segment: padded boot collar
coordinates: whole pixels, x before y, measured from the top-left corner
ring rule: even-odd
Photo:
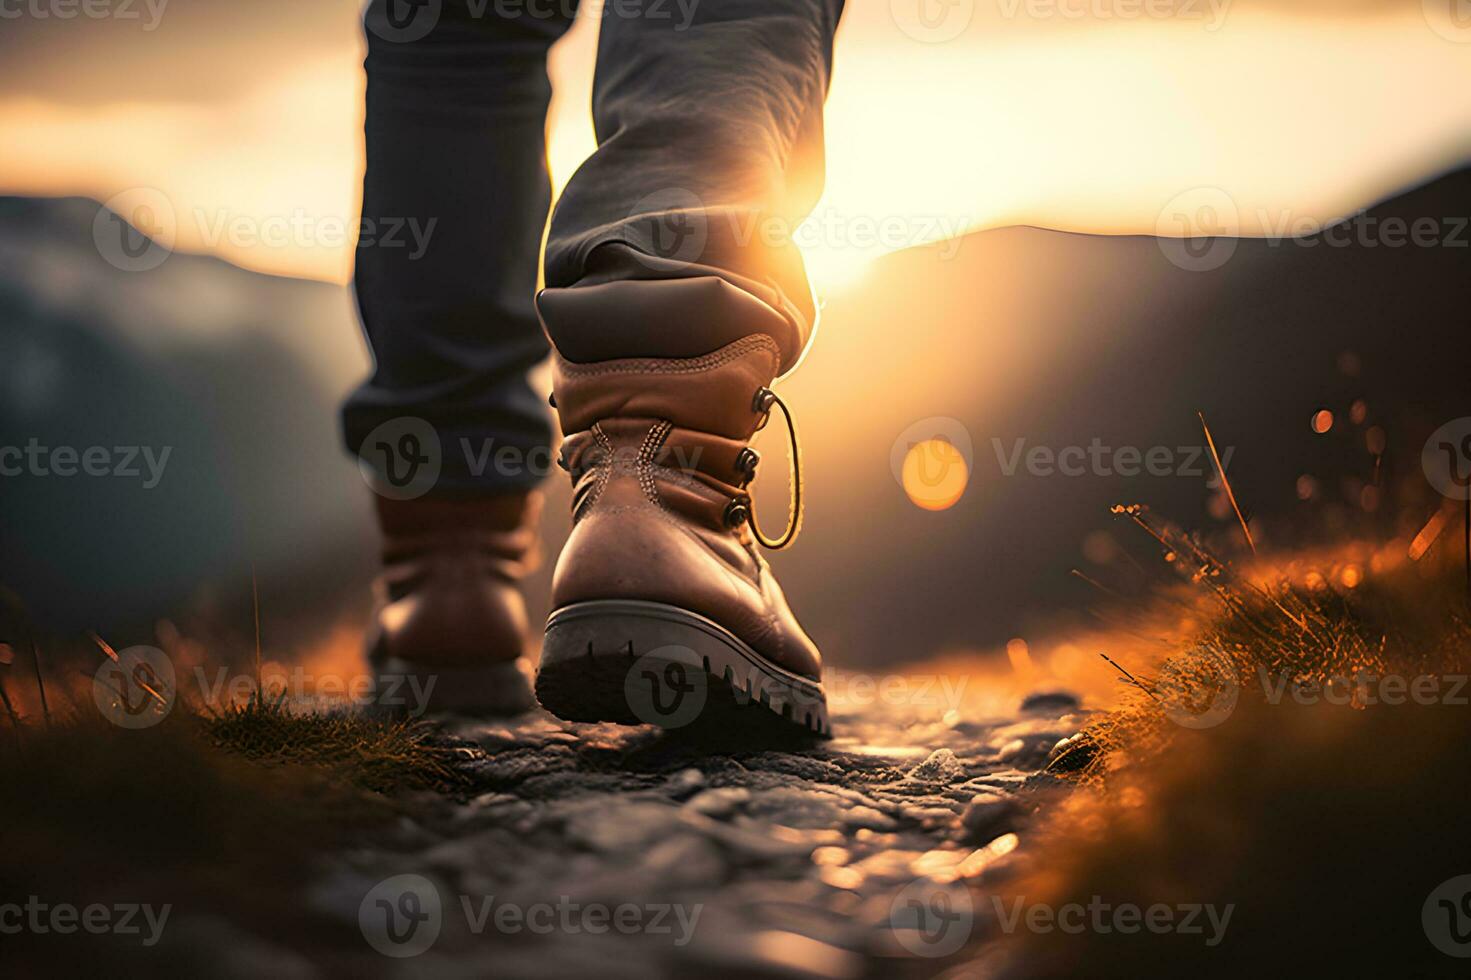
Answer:
[[[679,428],[694,430],[745,442],[751,438],[766,418],[752,406],[754,394],[774,381],[781,361],[777,342],[765,334],[753,334],[703,356],[677,359],[632,358],[577,365],[556,354],[553,363],[553,389],[564,435],[585,431],[603,420],[621,418],[662,419]]]

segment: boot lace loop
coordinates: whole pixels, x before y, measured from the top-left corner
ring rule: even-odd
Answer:
[[[801,451],[795,421],[789,408],[776,393],[767,388],[763,387],[757,390],[753,400],[753,409],[763,415],[763,424],[773,405],[780,408],[788,428],[791,454],[789,508],[787,526],[781,537],[773,539],[764,534],[760,528],[755,512],[754,501],[745,509],[745,517],[757,542],[769,550],[782,550],[791,546],[795,541],[800,531],[803,518],[803,480],[801,470]]]

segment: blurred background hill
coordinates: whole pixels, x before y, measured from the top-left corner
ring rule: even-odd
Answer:
[[[1206,415],[1259,543],[1301,545],[1373,530],[1409,540],[1442,503],[1420,473],[1419,451],[1431,429],[1468,413],[1465,334],[1471,301],[1471,171],[1460,169],[1373,206],[1356,221],[1380,228],[1387,217],[1434,219],[1440,244],[1391,246],[1380,240],[1217,240],[1230,255],[1212,269],[1181,268],[1179,242],[1006,227],[886,256],[825,308],[822,328],[804,365],[783,387],[804,432],[809,521],[799,548],[772,559],[833,663],[854,667],[996,648],[1015,636],[1043,638],[1098,596],[1072,569],[1123,595],[1139,588],[1159,563],[1143,535],[1109,517],[1111,504],[1141,502],[1180,524],[1234,543],[1235,519],[1210,477],[1197,410]],[[248,630],[250,571],[258,572],[267,619],[293,625],[270,639],[286,655],[363,616],[374,555],[366,486],[337,444],[335,405],[368,365],[345,287],[246,271],[216,257],[177,252],[152,271],[125,272],[104,261],[92,236],[101,205],[90,200],[0,199],[0,445],[172,446],[164,478],[152,490],[125,478],[4,478],[0,577],[50,630],[99,629],[137,643],[161,616],[188,622],[225,618]],[[954,506],[934,511],[916,507],[892,468],[895,442],[932,416],[972,442],[967,484]],[[1168,447],[1180,475],[1006,472],[1019,439],[1025,447]],[[785,505],[782,440],[764,435],[759,504],[776,521]],[[545,535],[550,555],[566,531],[566,487],[552,479]],[[546,568],[533,585],[544,603]]]

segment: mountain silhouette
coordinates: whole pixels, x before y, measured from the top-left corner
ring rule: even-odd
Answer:
[[[1098,596],[1072,569],[1126,595],[1162,566],[1150,540],[1109,515],[1112,504],[1138,503],[1231,549],[1240,531],[1212,488],[1199,411],[1226,458],[1233,489],[1263,546],[1299,546],[1361,533],[1411,536],[1441,502],[1419,469],[1424,438],[1441,423],[1469,414],[1467,312],[1471,307],[1471,170],[1457,170],[1368,208],[1343,230],[1300,240],[1225,239],[1228,259],[1201,272],[1181,267],[1179,244],[1143,236],[1091,236],[1016,226],[977,233],[944,247],[915,248],[878,260],[861,283],[828,301],[812,352],[782,389],[803,430],[808,520],[799,546],[772,559],[805,623],[836,664],[860,666],[984,648],[1051,630]],[[345,288],[253,273],[212,257],[175,253],[154,271],[127,273],[108,264],[92,239],[100,204],[82,199],[0,199],[0,446],[173,446],[165,476],[152,490],[122,477],[3,477],[0,576],[54,630],[145,623],[238,590],[254,565],[276,601],[305,608],[359,594],[373,567],[366,489],[337,444],[336,402],[369,365]],[[969,487],[953,508],[931,513],[911,504],[893,473],[895,443],[916,421],[954,419],[972,441]],[[757,505],[777,523],[785,506],[781,442],[765,436]],[[1098,445],[1110,467],[1071,475],[1028,465],[1027,453]],[[1171,451],[1171,475],[1119,475],[1117,449]],[[565,486],[552,479],[545,540],[552,555],[566,534]],[[1385,219],[1434,224],[1436,245],[1390,244]],[[531,584],[533,607],[545,602],[547,567]],[[1324,408],[1336,421],[1321,435],[1309,423]]]

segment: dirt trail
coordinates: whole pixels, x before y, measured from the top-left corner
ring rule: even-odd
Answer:
[[[1068,695],[1041,695],[1011,719],[922,718],[893,705],[835,710],[832,741],[780,746],[691,745],[690,738],[657,729],[566,723],[539,712],[498,724],[449,720],[451,737],[463,740],[477,793],[467,804],[425,793],[390,837],[374,847],[328,856],[308,900],[313,913],[353,927],[355,942],[310,954],[315,966],[367,975],[567,977],[731,976],[838,977],[935,975],[983,933],[986,916],[957,882],[1003,873],[1026,854],[1024,822],[1041,798],[1022,788],[1058,739],[1075,732],[1083,719]],[[292,950],[261,948],[262,960],[308,967]]]

